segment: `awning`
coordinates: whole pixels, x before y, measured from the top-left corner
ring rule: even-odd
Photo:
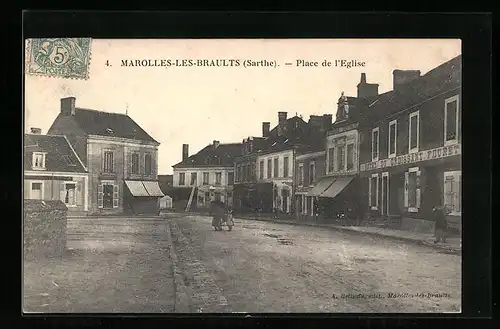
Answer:
[[[133,196],[149,196],[149,194],[148,192],[141,181],[133,181],[125,180],[125,183],[127,187]]]
[[[307,196],[319,196],[335,181],[335,177],[325,177],[318,182],[307,194]]]
[[[163,197],[164,195],[159,186],[158,181],[143,181],[144,186],[148,193],[150,197]]]
[[[347,177],[338,177],[321,195],[321,197],[331,198],[335,198],[353,179],[352,175]]]

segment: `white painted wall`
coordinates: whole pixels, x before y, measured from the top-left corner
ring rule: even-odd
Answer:
[[[326,141],[326,171],[327,175],[344,174],[355,174],[358,172],[359,164],[359,137],[358,130],[351,130],[349,131],[343,132],[335,135],[327,136]],[[335,148],[334,155],[334,171],[332,172],[329,171],[330,158],[330,154],[329,149],[340,144],[338,143],[345,145],[344,154],[345,158],[343,163],[347,164],[347,144],[354,144],[353,157],[353,169],[348,171],[338,169],[337,152],[337,148]]]
[[[221,173],[221,187],[228,187],[228,173],[234,173],[234,167],[210,167],[206,168],[175,168],[173,174],[173,187],[192,187],[191,182],[191,173],[197,173],[197,180],[195,185],[198,187],[203,186],[203,173],[209,173],[209,180],[208,185],[215,185],[216,179],[216,173],[219,172]],[[179,181],[180,173],[185,173],[185,185],[179,185]]]
[[[288,179],[293,180],[294,163],[293,154],[293,150],[284,151],[270,154],[261,155],[257,157],[256,167],[257,181],[267,182],[272,181],[277,178],[290,178]],[[274,161],[275,157],[279,159],[279,164],[278,177],[274,177]],[[267,179],[267,171],[268,173],[267,163],[268,159],[272,159],[271,179]],[[284,160],[285,156],[289,158],[288,163],[289,168],[288,169],[288,176],[284,177]],[[263,180],[260,179],[260,162],[264,160],[264,171]]]

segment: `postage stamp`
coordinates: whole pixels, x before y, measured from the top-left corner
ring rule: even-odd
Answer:
[[[74,79],[88,79],[91,53],[91,38],[40,38],[38,39],[30,39],[27,45],[27,65],[26,72],[31,75],[38,75]]]

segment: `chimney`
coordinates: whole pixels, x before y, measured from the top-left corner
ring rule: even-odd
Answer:
[[[287,112],[280,111],[279,113],[278,111],[278,133],[280,136],[284,134],[286,127],[285,122],[286,124],[287,116]]]
[[[30,129],[31,133],[31,134],[35,134],[40,135],[41,133],[41,129],[39,128],[35,128],[33,127]]]
[[[68,97],[66,98],[62,98],[61,101],[61,113],[67,116],[75,115],[75,106],[76,98],[74,97]]]
[[[219,146],[220,142],[216,140],[214,140],[213,143],[214,148],[217,148]]]
[[[323,120],[324,130],[327,131],[329,130],[332,124],[332,114],[324,114],[323,116]]]
[[[262,125],[262,136],[264,137],[268,137],[270,130],[270,122],[263,122]]]
[[[183,144],[182,149],[182,161],[185,161],[189,156],[189,144]]]
[[[365,98],[369,97],[378,96],[378,89],[379,85],[377,84],[371,84],[366,82],[366,73],[361,73],[361,77],[360,82],[357,86],[357,97],[360,98]]]
[[[420,70],[401,70],[397,69],[393,71],[393,90],[396,90],[404,84],[405,84],[414,80],[420,77],[421,73]]]

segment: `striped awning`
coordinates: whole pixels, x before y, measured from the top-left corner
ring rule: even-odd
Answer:
[[[125,180],[125,183],[130,192],[133,196],[150,196],[148,192],[141,181],[135,181]]]
[[[163,197],[164,195],[159,186],[158,181],[145,181],[141,182],[143,183],[145,188],[151,197]]]

